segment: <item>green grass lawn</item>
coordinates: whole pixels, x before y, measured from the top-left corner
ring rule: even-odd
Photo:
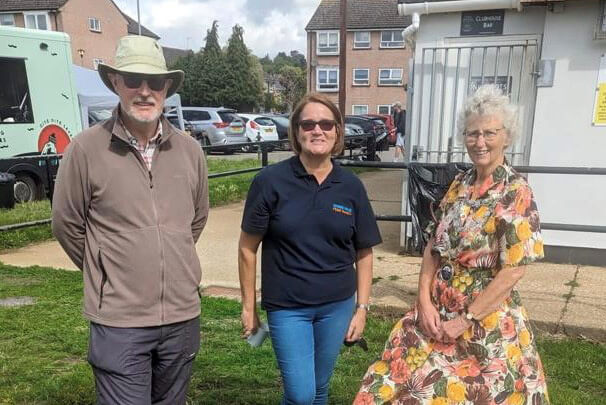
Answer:
[[[23,269],[0,264],[0,298],[29,296],[36,300],[35,305],[13,308],[0,308],[0,404],[94,404],[94,384],[91,371],[86,361],[88,324],[81,316],[82,286],[80,273],[35,267]],[[202,343],[200,353],[196,360],[189,395],[189,404],[277,404],[281,396],[280,380],[269,341],[259,348],[253,349],[240,339],[239,304],[232,300],[204,297],[202,305]],[[554,405],[606,404],[606,345],[576,340],[541,339],[538,344],[547,373],[551,398]],[[370,316],[366,333],[370,351],[366,353],[357,347],[343,349],[331,384],[330,404],[341,405],[350,404],[360,384],[360,380],[367,367],[379,354],[389,331],[399,314],[378,309]]]

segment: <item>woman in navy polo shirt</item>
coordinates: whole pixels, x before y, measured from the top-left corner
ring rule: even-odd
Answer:
[[[270,334],[284,384],[284,404],[326,404],[330,378],[343,341],[357,341],[361,336],[365,325],[372,279],[372,247],[382,241],[365,189],[357,177],[334,163],[330,156],[342,153],[344,132],[342,118],[336,106],[325,96],[318,94],[307,94],[292,113],[289,136],[295,154],[292,158],[266,168],[256,176],[249,191],[243,216],[239,250],[239,269],[242,297],[242,321],[244,338],[256,332],[259,322],[255,301],[256,259],[258,247],[262,241],[262,306],[267,312]]]

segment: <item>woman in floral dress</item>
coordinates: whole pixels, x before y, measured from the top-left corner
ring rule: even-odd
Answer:
[[[516,110],[496,86],[481,86],[468,100],[459,118],[459,129],[474,167],[456,177],[435,213],[435,222],[429,225],[430,240],[424,252],[419,283],[417,303],[393,328],[380,359],[369,367],[353,404],[431,405],[474,404],[540,405],[549,403],[545,377],[527,314],[514,287],[523,275],[527,264],[543,257],[543,246],[537,209],[532,192],[525,179],[511,168],[504,156],[504,151],[515,139],[518,127]]]

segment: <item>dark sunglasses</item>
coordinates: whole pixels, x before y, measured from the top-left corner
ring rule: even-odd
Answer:
[[[318,121],[310,120],[304,120],[299,122],[299,127],[305,131],[309,131],[314,130],[317,124],[322,131],[330,131],[335,127],[336,123],[334,120],[322,120]]]
[[[141,87],[143,81],[147,82],[149,88],[153,91],[160,91],[164,89],[168,78],[161,76],[156,76],[134,75],[122,75],[125,86],[131,89],[137,89]]]

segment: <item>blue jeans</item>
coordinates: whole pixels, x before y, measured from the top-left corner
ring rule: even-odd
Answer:
[[[273,347],[281,373],[284,386],[284,392],[283,405],[323,405],[327,403],[329,383],[332,373],[352,317],[354,308],[354,296],[345,300],[323,305],[291,309],[268,311],[268,325]]]

